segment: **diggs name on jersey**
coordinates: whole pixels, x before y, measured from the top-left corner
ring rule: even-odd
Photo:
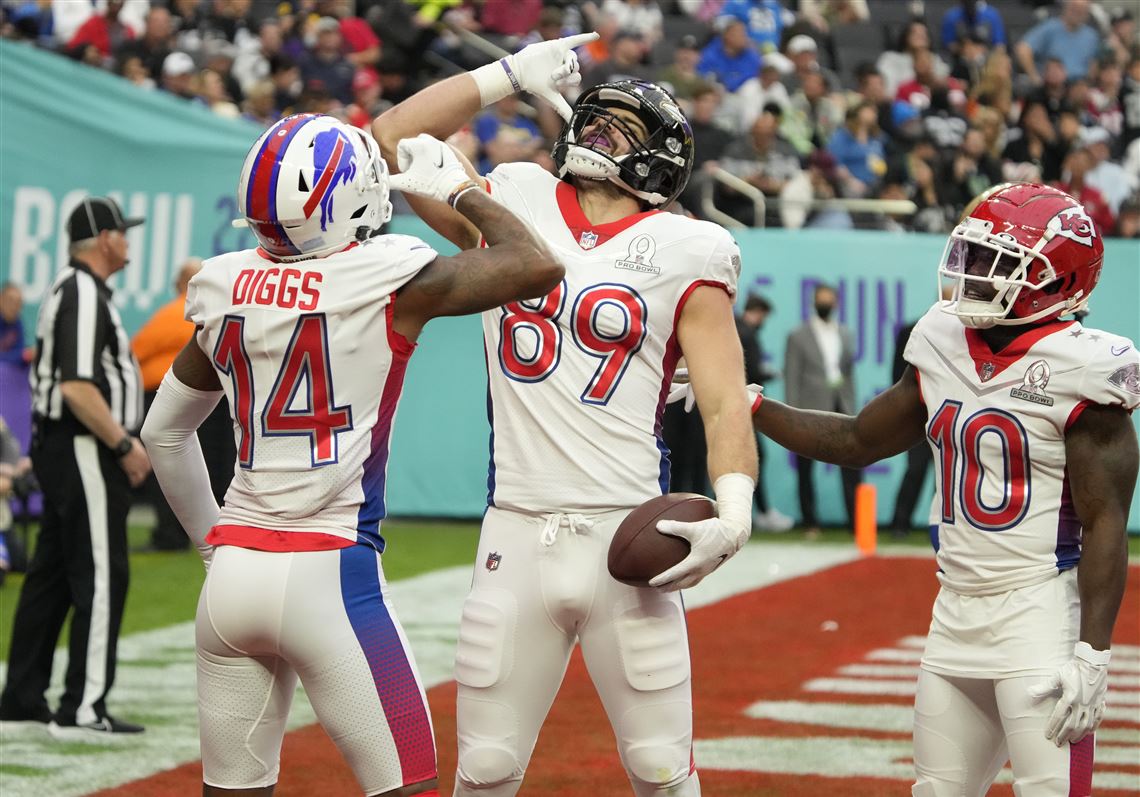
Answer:
[[[306,311],[316,310],[320,297],[319,285],[322,280],[322,274],[315,271],[302,271],[295,268],[270,267],[262,269],[245,269],[239,272],[233,284],[231,301],[234,306],[249,305],[275,306],[286,309],[297,308]]]

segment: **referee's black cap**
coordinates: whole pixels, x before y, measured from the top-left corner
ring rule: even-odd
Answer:
[[[122,231],[145,222],[143,218],[128,218],[124,217],[118,204],[110,197],[87,197],[75,208],[68,220],[68,235],[72,243],[95,237],[101,232],[115,230]]]

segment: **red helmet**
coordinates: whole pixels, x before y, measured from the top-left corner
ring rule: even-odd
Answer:
[[[1041,322],[1084,309],[1100,275],[1103,259],[1103,243],[1096,227],[1082,205],[1066,192],[1039,184],[1017,183],[995,187],[986,193],[952,231],[939,267],[939,280],[954,280],[954,296],[942,305],[944,311],[957,315],[966,326],[980,328]]]

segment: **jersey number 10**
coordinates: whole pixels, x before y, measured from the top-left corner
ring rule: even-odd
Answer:
[[[353,429],[351,406],[337,406],[334,397],[328,346],[327,321],[324,313],[304,314],[298,319],[273,386],[261,411],[261,436],[303,436],[309,438],[313,468],[338,462],[338,434]],[[225,316],[213,355],[213,364],[231,378],[233,390],[233,413],[240,430],[238,457],[241,468],[253,468],[254,448],[255,389],[252,364],[244,342],[244,318],[240,316]],[[302,385],[308,386],[305,405],[301,410],[291,408]]]
[[[938,460],[942,523],[955,523],[956,505],[954,487],[956,473],[960,471],[958,480],[959,504],[966,519],[974,527],[987,531],[1004,531],[1020,523],[1028,510],[1030,493],[1030,465],[1027,432],[1015,416],[1005,411],[991,408],[976,412],[958,426],[962,403],[946,399],[928,424],[927,435],[939,452]],[[1001,479],[1001,499],[993,506],[985,504],[982,497],[982,484],[988,467]],[[981,458],[983,437],[988,434],[995,435],[1001,447],[1001,461],[982,463]]]
[[[601,283],[584,288],[573,302],[570,325],[574,342],[586,354],[601,361],[581,395],[581,402],[599,405],[607,404],[634,356],[641,347],[647,334],[647,307],[641,296],[631,287],[616,283]],[[565,280],[546,296],[531,302],[515,302],[503,306],[500,322],[499,357],[502,370],[508,378],[524,382],[540,382],[550,376],[559,365],[563,334],[558,321],[566,305],[567,289]],[[606,306],[617,311],[623,320],[622,329],[616,333],[599,328],[598,313]],[[519,349],[519,334],[528,334],[538,339],[532,355],[527,358]]]

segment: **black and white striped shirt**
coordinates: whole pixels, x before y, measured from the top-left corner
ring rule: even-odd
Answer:
[[[38,421],[57,421],[76,434],[88,433],[66,405],[59,389],[60,382],[79,380],[94,383],[107,402],[116,421],[129,431],[136,431],[142,422],[142,396],[140,371],[118,313],[111,300],[112,290],[83,263],[73,259],[54,280],[40,307],[36,326],[37,354],[30,375],[34,415]]]

